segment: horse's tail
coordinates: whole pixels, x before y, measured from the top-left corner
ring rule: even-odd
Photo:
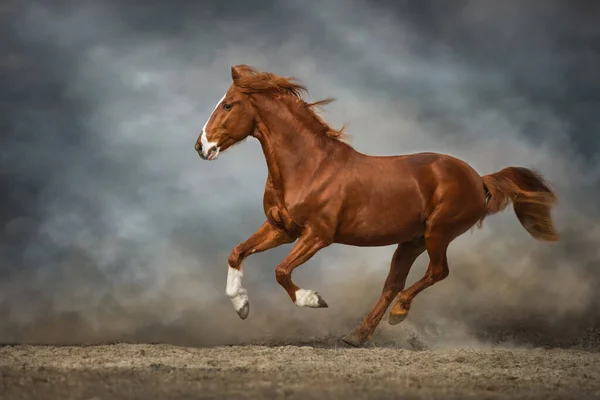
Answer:
[[[486,216],[500,212],[512,201],[514,210],[521,224],[529,233],[532,237],[538,240],[553,242],[558,241],[559,237],[554,228],[550,213],[552,205],[557,201],[555,193],[541,175],[535,171],[522,167],[507,167],[495,173],[482,176],[482,179],[486,193],[486,212],[479,222],[480,226]]]

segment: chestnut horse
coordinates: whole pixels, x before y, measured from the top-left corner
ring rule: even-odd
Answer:
[[[343,130],[334,130],[314,112],[315,107],[328,103],[331,99],[309,104],[300,97],[307,89],[293,79],[258,71],[246,65],[231,66],[232,83],[225,95],[218,102],[195,143],[195,149],[203,160],[216,160],[220,153],[249,136],[255,137],[261,143],[268,169],[263,203],[266,220],[254,234],[233,249],[229,257],[226,292],[241,319],[247,318],[249,311],[248,295],[242,284],[242,262],[250,255],[296,241],[291,251],[275,268],[275,278],[297,306],[320,308],[329,306],[316,291],[299,288],[291,279],[292,271],[307,261],[320,250],[334,243],[356,246],[376,246],[397,245],[380,298],[372,310],[354,331],[341,339],[349,344],[357,347],[370,338],[388,307],[397,298],[389,313],[389,324],[396,324],[405,319],[417,294],[448,276],[447,248],[452,241],[475,225],[480,226],[485,216],[502,211],[511,201],[518,219],[533,238],[546,241],[558,241],[549,212],[556,198],[551,188],[538,173],[524,167],[507,167],[493,174],[481,176],[466,162],[445,154],[426,153],[392,156],[371,156],[358,152],[345,142]],[[416,258],[426,250],[429,257],[429,264],[424,277],[405,290],[406,277]]]

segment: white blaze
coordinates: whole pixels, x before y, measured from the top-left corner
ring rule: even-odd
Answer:
[[[217,109],[225,99],[226,95],[223,96],[219,101],[213,110],[213,111],[207,120],[202,129],[200,139],[202,146],[202,152],[204,157],[207,157],[209,153],[208,153],[211,148],[217,146],[217,142],[209,142],[207,138],[207,133],[206,128],[212,117]],[[219,152],[219,148],[217,147],[216,151],[210,159],[213,160],[217,158]]]

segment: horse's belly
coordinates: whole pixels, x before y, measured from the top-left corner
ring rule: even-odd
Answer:
[[[385,246],[407,241],[423,234],[424,226],[421,213],[413,212],[402,213],[398,208],[394,210],[381,210],[372,212],[364,213],[359,212],[354,215],[346,217],[339,226],[335,241],[337,243],[363,247],[372,246]]]

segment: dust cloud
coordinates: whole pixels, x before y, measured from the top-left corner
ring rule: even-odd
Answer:
[[[538,168],[556,188],[560,200],[553,216],[562,241],[555,245],[536,242],[522,229],[511,209],[486,220],[483,229],[464,234],[450,246],[450,278],[419,294],[407,322],[392,328],[383,321],[375,339],[402,344],[416,334],[435,346],[507,344],[594,347],[599,334],[600,214],[598,207],[598,100],[599,27],[593,15],[558,1],[524,5],[515,1],[404,2],[368,1],[283,2],[234,0],[193,5],[179,0],[168,4],[102,1],[44,3],[40,1],[5,2],[0,11],[5,40],[1,45],[2,115],[0,243],[0,341],[21,343],[160,342],[197,345],[318,341],[346,333],[372,308],[381,290],[393,249],[330,246],[294,272],[294,279],[302,287],[319,290],[331,308],[318,310],[296,308],[274,280],[274,269],[291,245],[249,257],[244,266],[251,307],[249,319],[240,322],[224,293],[227,257],[232,248],[253,233],[264,220],[261,203],[267,169],[258,142],[251,140],[224,153],[218,162],[202,162],[192,148],[200,129],[230,81],[230,65],[244,63],[283,75],[296,77],[309,87],[310,99],[337,97],[322,115],[334,126],[346,124],[356,150],[381,155],[433,150],[459,156],[485,175],[512,164]],[[422,276],[428,259],[421,255],[408,278],[410,284]]]

